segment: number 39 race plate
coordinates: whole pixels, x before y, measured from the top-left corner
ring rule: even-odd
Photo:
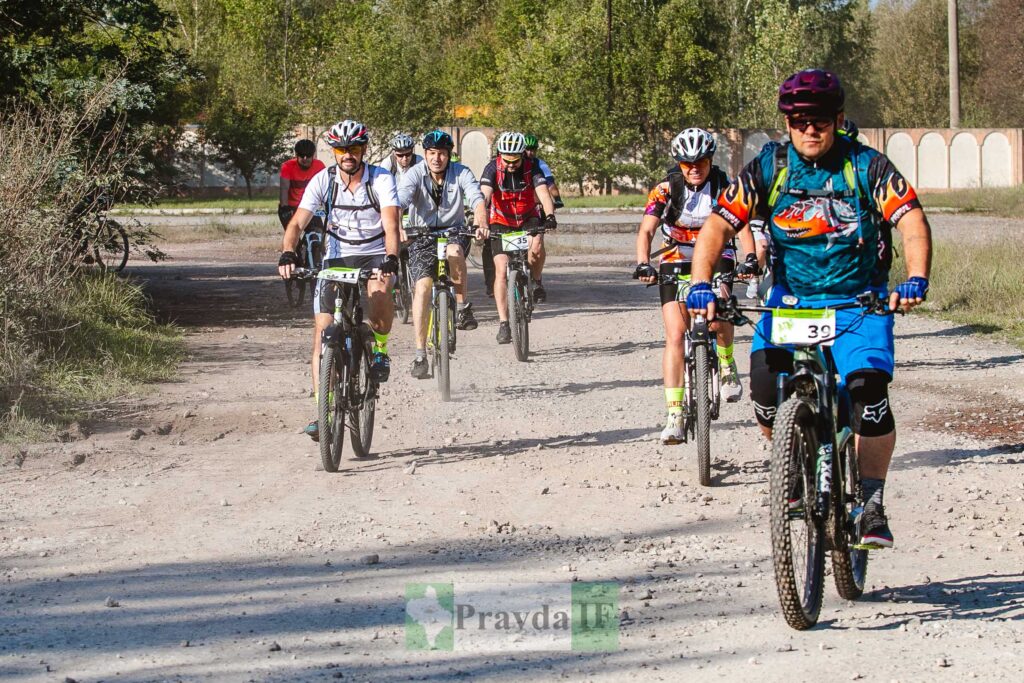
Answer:
[[[835,335],[835,309],[773,309],[772,316],[771,343],[779,345],[790,344],[810,344],[819,343],[824,346],[831,346]]]

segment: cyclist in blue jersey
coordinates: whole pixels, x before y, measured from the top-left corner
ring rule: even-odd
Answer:
[[[726,242],[755,216],[766,217],[774,284],[766,296],[766,306],[821,308],[851,301],[868,289],[888,297],[890,310],[913,308],[926,298],[931,261],[931,230],[914,190],[886,156],[858,142],[854,137],[843,135],[845,94],[836,75],[824,70],[806,70],[788,77],[779,88],[778,108],[785,116],[791,143],[768,143],[723,192],[721,199],[701,229],[693,257],[692,284],[686,303],[691,312],[714,316],[715,298],[709,284],[713,267]],[[895,444],[895,424],[887,392],[894,373],[894,337],[892,316],[862,316],[854,310],[836,311],[835,329],[848,331],[835,338],[832,354],[853,405],[853,428],[865,501],[862,544],[874,548],[892,547],[893,538],[883,506],[884,485]],[[792,351],[769,343],[771,314],[763,314],[752,346],[751,391],[756,417],[765,435],[770,437],[777,406],[776,378],[780,372],[793,372]],[[900,230],[909,279],[888,291],[892,252],[891,227]]]

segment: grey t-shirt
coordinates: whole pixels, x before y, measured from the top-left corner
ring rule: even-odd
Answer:
[[[464,206],[474,208],[484,200],[476,179],[469,168],[457,162],[452,162],[448,164],[439,203],[434,198],[434,182],[424,161],[416,164],[403,175],[398,184],[398,196],[403,210],[409,209],[408,226],[448,227],[464,225]]]

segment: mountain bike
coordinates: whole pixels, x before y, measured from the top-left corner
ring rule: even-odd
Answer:
[[[284,281],[288,301],[290,306],[297,307],[302,305],[307,289],[311,299],[315,288],[315,277],[321,266],[323,255],[323,241],[319,230],[313,228],[304,231],[296,248],[296,253],[298,257],[298,270],[313,273],[308,277],[294,277]]]
[[[86,265],[95,266],[101,271],[118,273],[124,269],[129,257],[129,241],[127,233],[119,223],[107,216],[107,210],[104,208],[97,212],[94,222],[77,230],[80,242],[76,252]]]
[[[531,276],[528,260],[529,237],[543,234],[553,228],[546,228],[542,225],[531,229],[505,232],[493,235],[501,240],[502,252],[508,256],[507,273],[507,293],[508,316],[511,329],[513,346],[517,359],[522,362],[527,361],[529,354],[529,323],[532,317],[534,303],[532,291],[530,286]]]
[[[686,409],[683,427],[683,443],[693,437],[697,446],[699,483],[703,486],[711,486],[710,466],[711,462],[710,435],[711,422],[719,418],[721,401],[720,382],[720,363],[717,351],[717,335],[709,329],[708,321],[702,316],[692,316],[691,324],[684,334],[684,362],[686,370],[686,379],[684,391],[684,403]],[[689,275],[682,273],[669,274],[659,274],[657,283],[650,284],[675,285],[677,289],[676,300],[683,308],[690,283]],[[712,283],[712,288],[717,291],[723,286],[732,288],[734,273],[717,273]]]
[[[396,313],[400,318],[403,324],[408,324],[411,320],[414,291],[414,284],[409,267],[409,261],[408,242],[404,242],[401,247],[399,257],[399,271],[392,292],[392,296]]]
[[[858,324],[855,320],[841,330],[836,330],[835,311],[860,308],[862,315],[891,315],[885,299],[867,291],[852,302],[821,309],[776,309],[760,306],[739,306],[735,297],[719,300],[716,320],[754,325],[744,312],[772,312],[771,342],[793,348],[794,373],[778,377],[778,407],[774,423],[770,475],[770,513],[773,562],[778,593],[784,617],[790,626],[801,631],[817,623],[823,596],[825,552],[829,548],[837,591],[843,599],[854,600],[863,595],[869,548],[860,544],[864,499],[860,484],[848,393],[839,380],[830,347],[833,341]]]
[[[457,337],[455,319],[456,304],[455,287],[448,274],[447,249],[449,241],[465,235],[473,236],[476,232],[457,227],[429,228],[407,228],[407,234],[412,238],[430,238],[436,241],[437,267],[431,294],[431,306],[428,326],[427,345],[431,352],[432,362],[432,373],[437,379],[442,401],[451,401],[450,381],[450,360],[455,352]]]
[[[320,270],[314,277],[335,290],[334,322],[322,333],[318,393],[317,399],[320,453],[325,471],[336,472],[339,466],[346,427],[350,436],[352,449],[357,458],[369,457],[373,433],[376,401],[379,387],[371,371],[373,334],[363,319],[361,296],[367,282],[376,272],[369,269],[333,267]],[[311,271],[296,268],[297,277],[310,277]]]

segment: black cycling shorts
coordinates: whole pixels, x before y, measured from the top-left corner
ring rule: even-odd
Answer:
[[[339,258],[325,259],[323,263],[323,269],[337,267],[378,269],[383,265],[386,255],[380,254],[349,256]],[[324,313],[333,314],[337,295],[337,284],[321,280],[317,280],[317,284],[313,301],[314,314]]]
[[[501,224],[494,223],[490,224],[490,235],[489,242],[491,246],[491,251],[494,256],[505,253],[502,248],[501,233],[521,231],[529,231],[541,227],[541,218],[534,217],[529,219],[519,228],[514,228]]]
[[[414,240],[409,246],[409,260],[408,265],[411,276],[414,283],[421,279],[426,278],[434,279],[437,272],[437,240],[429,237],[422,237]],[[449,245],[455,245],[461,247],[463,258],[468,252],[472,238],[468,235],[464,235],[449,241]]]
[[[690,275],[692,262],[690,261],[676,261],[672,262],[662,262],[659,267],[659,272],[664,275]],[[660,300],[662,305],[677,301],[678,287],[676,284],[661,284],[659,288]],[[716,267],[716,273],[727,273],[732,272],[735,266],[735,261],[731,259],[721,258]],[[686,293],[682,294],[685,298]]]

